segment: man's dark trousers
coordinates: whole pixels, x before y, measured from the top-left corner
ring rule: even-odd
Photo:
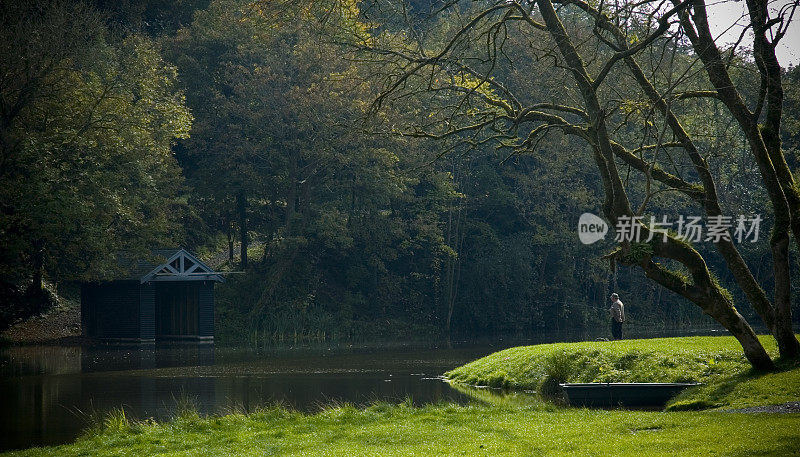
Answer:
[[[613,339],[618,340],[622,339],[623,338],[622,333],[622,322],[618,322],[617,320],[613,319],[612,320],[612,335]]]

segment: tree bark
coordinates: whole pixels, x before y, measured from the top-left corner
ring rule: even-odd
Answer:
[[[691,300],[731,332],[741,344],[746,357],[753,367],[766,370],[773,367],[772,361],[750,327],[711,276],[701,255],[691,246],[679,242],[670,236],[666,242],[650,243],[652,254],[632,254],[630,242],[623,241],[620,250],[616,255],[626,264],[639,264],[649,278]],[[633,212],[614,160],[614,150],[605,124],[605,111],[601,108],[595,86],[581,58],[556,12],[551,0],[537,0],[537,4],[547,29],[572,73],[582,96],[590,122],[588,139],[603,182],[605,197],[603,212],[614,223],[622,216],[632,216]],[[652,260],[653,256],[663,257],[675,260],[686,266],[691,276],[691,282],[657,264]],[[647,227],[642,226],[643,237],[649,234]]]
[[[765,134],[760,138],[752,133],[758,133],[754,115],[747,110],[738,92],[733,85],[709,32],[703,3],[697,3],[693,12],[698,28],[696,32],[686,12],[680,13],[682,25],[705,65],[710,78],[716,86],[718,97],[727,106],[747,135],[752,151],[756,157],[774,206],[780,215],[776,230],[771,240],[776,281],[775,290],[776,302],[774,307],[731,240],[721,240],[716,246],[743,292],[777,340],[782,356],[795,357],[800,350],[797,340],[791,332],[791,309],[789,297],[790,280],[788,256],[787,229],[790,219],[793,232],[796,224],[800,228],[800,211],[789,211],[797,194],[793,179],[780,150],[779,139],[777,147],[768,147],[777,140],[769,140]],[[699,201],[708,216],[722,215],[713,178],[705,160],[665,100],[654,87],[632,55],[627,55],[624,59],[634,78],[656,108],[661,112],[674,135],[691,159],[703,185],[703,193],[687,192],[685,184],[671,176],[658,175],[657,179]],[[779,129],[782,94],[779,65],[763,34],[756,33],[756,51],[765,55],[757,59],[768,96],[768,125],[774,125],[773,129],[762,129],[768,132]],[[579,6],[595,18],[598,26],[612,33],[621,52],[628,52],[627,38],[619,28],[597,10],[582,1]],[[751,0],[748,4],[754,25],[764,20],[752,15],[754,4],[764,5],[758,0]],[[626,162],[631,163],[631,155],[618,146],[614,149]],[[784,310],[778,319],[778,308]],[[672,0],[677,7],[678,0]]]
[[[788,252],[789,236],[782,236],[772,244],[773,256],[773,266],[775,282],[775,318],[772,332],[778,344],[780,356],[788,358],[796,358],[800,353],[797,340],[792,329],[791,308],[790,272],[789,267]]]
[[[705,313],[721,324],[740,342],[745,356],[753,367],[760,370],[769,370],[775,367],[773,362],[748,323],[736,310],[729,298],[714,281],[705,283],[703,287],[688,283],[658,264],[648,258],[640,260],[640,265],[643,269],[647,277],[698,305]],[[684,263],[689,269],[696,281],[708,273],[700,254],[690,248],[694,252],[695,262]]]
[[[225,221],[227,236],[228,245],[229,261],[232,265],[234,261],[234,242],[233,225],[231,217],[230,212],[226,211]]]
[[[719,98],[732,114],[742,130],[757,164],[775,214],[775,220],[770,243],[773,256],[773,267],[775,275],[775,300],[774,323],[771,330],[778,343],[781,356],[792,358],[800,357],[800,343],[791,331],[791,320],[789,260],[789,231],[792,230],[797,242],[800,242],[800,213],[797,206],[792,209],[791,203],[798,201],[793,180],[788,181],[783,167],[785,163],[779,141],[763,135],[755,113],[748,109],[732,80],[711,34],[704,2],[698,1],[694,6],[691,14],[681,14],[680,18],[682,27],[704,65],[707,75],[717,91]],[[765,44],[763,19],[766,15],[766,4],[756,0],[749,0],[748,5],[756,38],[754,45],[757,63],[763,81],[767,82],[768,132],[780,126],[781,108],[774,104],[783,99],[779,81],[775,82],[775,68],[777,61],[769,44]]]
[[[627,163],[643,172],[650,171],[653,178],[681,192],[700,203],[708,216],[717,216],[723,214],[717,196],[716,185],[707,163],[675,114],[671,111],[670,106],[644,73],[632,54],[623,58],[626,65],[638,84],[653,104],[664,117],[671,131],[688,155],[702,183],[701,190],[679,178],[664,172],[656,167],[649,167],[644,161],[628,151],[621,145],[615,145],[615,153]],[[772,304],[736,248],[731,241],[722,239],[716,246],[748,299],[770,330],[774,329],[775,313]],[[629,52],[627,36],[609,18],[585,2],[580,2],[579,6],[594,18],[598,27],[608,31],[614,36],[619,52]]]
[[[248,260],[247,253],[248,243],[247,210],[247,198],[244,190],[240,190],[237,196],[237,205],[240,229],[241,255],[240,264],[242,270],[246,270],[248,265]]]

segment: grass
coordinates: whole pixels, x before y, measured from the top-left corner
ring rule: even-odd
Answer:
[[[559,382],[701,382],[702,386],[687,390],[668,404],[668,409],[742,408],[796,401],[800,396],[800,364],[796,362],[779,362],[777,372],[765,373],[752,370],[743,355],[741,348],[732,336],[718,337],[689,337],[601,342],[562,343],[511,348],[490,355],[450,371],[445,375],[452,381],[472,385],[537,390],[544,392]],[[773,338],[765,336],[760,338],[765,347],[774,357],[778,353]]]
[[[777,371],[766,373],[747,370],[738,374],[728,374],[711,379],[704,385],[688,390],[672,399],[667,406],[667,410],[692,410],[713,408],[726,409],[735,409],[752,407],[764,405],[773,405],[800,400],[800,361],[784,362],[779,361]]]
[[[467,406],[445,404],[414,407],[410,400],[398,405],[379,403],[361,409],[350,405],[335,405],[315,414],[304,414],[276,406],[245,414],[235,411],[223,416],[202,417],[189,404],[178,408],[178,416],[169,422],[131,421],[121,409],[98,421],[73,444],[24,450],[5,454],[21,457],[151,455],[189,456],[254,455],[354,456],[365,455],[485,455],[602,456],[629,455],[670,456],[723,455],[733,456],[796,455],[800,449],[800,414],[752,414],[715,411],[683,411],[679,409],[734,408],[781,403],[800,398],[800,364],[781,362],[777,371],[767,373],[750,371],[734,339],[726,337],[695,337],[613,342],[566,343],[513,348],[490,355],[447,373],[451,379],[478,384],[523,388],[541,388],[549,380],[560,378],[572,381],[703,381],[704,386],[686,391],[671,403],[669,412],[564,408],[512,389],[501,396],[493,389],[474,389],[458,383],[452,385],[477,401]],[[767,337],[763,340],[769,351],[775,353],[774,344]]]
[[[361,409],[345,405],[308,415],[275,407],[247,415],[239,414],[205,418],[186,413],[167,423],[144,422],[132,423],[120,414],[70,445],[25,450],[6,454],[20,457],[49,456],[143,456],[147,455],[200,456],[239,455],[243,456],[286,455],[327,456],[342,455],[544,455],[548,456],[615,455],[685,456],[708,455],[754,456],[759,455],[787,455],[800,449],[800,415],[736,414],[713,412],[689,412],[595,411],[583,409],[541,409],[536,406],[517,407],[436,405],[414,408],[408,404],[392,405],[382,403]]]

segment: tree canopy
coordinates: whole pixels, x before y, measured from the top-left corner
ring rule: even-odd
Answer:
[[[0,44],[4,64],[0,80],[0,268],[3,284],[40,290],[41,284],[102,279],[114,267],[117,254],[180,245],[198,252],[217,267],[238,272],[219,288],[217,327],[222,339],[269,343],[289,338],[334,339],[431,337],[454,338],[576,330],[591,338],[606,321],[607,297],[614,290],[624,297],[631,325],[642,332],[658,328],[711,324],[708,315],[739,338],[752,364],[764,368],[772,363],[754,336],[753,325],[763,325],[778,340],[782,356],[795,356],[800,347],[791,331],[796,300],[800,198],[794,178],[797,166],[798,70],[780,68],[773,50],[784,34],[795,5],[777,11],[761,0],[747,1],[749,15],[741,22],[755,33],[730,46],[714,41],[704,1],[595,3],[578,0],[409,2],[401,0],[282,2],[250,0],[95,2],[40,1],[25,5],[3,5]],[[577,220],[586,212],[604,216],[614,232],[591,246],[578,241]],[[686,239],[686,224],[691,216],[727,224],[715,239]],[[740,214],[748,224],[760,217],[760,236],[736,231]],[[624,236],[625,222],[641,239]]]
[[[391,33],[383,44],[364,43],[364,48],[389,57],[386,62],[397,70],[388,74],[379,105],[412,92],[445,93],[453,99],[441,112],[441,121],[413,125],[414,132],[434,138],[460,137],[469,131],[473,142],[491,142],[513,155],[536,150],[543,136],[556,132],[583,140],[587,157],[594,161],[603,186],[603,213],[617,228],[618,248],[603,257],[615,263],[638,266],[648,278],[693,302],[739,338],[752,365],[764,368],[772,364],[749,325],[734,307],[733,298],[710,270],[701,251],[675,233],[657,229],[655,215],[664,211],[653,198],[668,191],[683,196],[676,207],[701,209],[712,222],[726,219],[717,185],[742,162],[722,152],[729,137],[757,167],[773,218],[769,244],[772,255],[773,297],[768,297],[748,266],[725,226],[723,235],[710,240],[745,296],[776,337],[783,355],[793,357],[800,353],[800,346],[792,330],[790,288],[789,238],[800,234],[794,225],[800,212],[795,182],[780,145],[783,104],[783,74],[775,56],[775,46],[784,34],[795,6],[783,9],[773,18],[767,2],[748,2],[753,40],[750,66],[734,50],[720,50],[710,31],[705,2],[648,2],[596,5],[578,0],[540,0],[533,2],[506,2],[481,5],[450,3],[443,10],[464,19],[442,36],[433,33],[427,41]],[[546,93],[508,77],[514,66],[536,61],[537,75],[560,75],[559,84]],[[619,235],[624,220],[645,240]],[[759,87],[738,78],[740,72],[734,63],[745,67]],[[631,182],[631,170],[644,176]],[[714,118],[697,116],[713,111]]]
[[[2,31],[0,37],[3,60],[0,137],[2,150],[0,174],[0,250],[0,269],[4,281],[17,282],[33,277],[33,289],[40,289],[42,275],[52,280],[85,280],[101,277],[116,266],[115,254],[124,251],[147,252],[155,245],[173,242],[177,225],[173,218],[183,178],[170,150],[176,139],[188,137],[192,118],[176,85],[175,68],[162,61],[157,45],[148,37],[137,35],[117,38],[108,33],[101,16],[84,5],[54,2],[41,5],[4,5]]]

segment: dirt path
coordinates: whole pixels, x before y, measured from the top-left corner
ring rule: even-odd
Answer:
[[[800,413],[800,401],[795,401],[777,405],[771,405],[737,409],[726,410],[726,412],[745,413]]]

